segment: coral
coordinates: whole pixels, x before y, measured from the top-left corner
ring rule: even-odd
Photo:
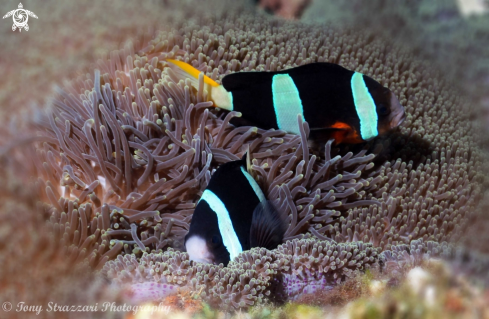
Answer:
[[[194,293],[188,291],[175,295],[170,295],[163,300],[162,302],[165,306],[170,307],[170,311],[180,310],[186,313],[193,314],[199,312],[203,310],[206,304],[199,298],[198,292]]]
[[[422,267],[415,267],[407,273],[406,279],[402,280],[396,288],[386,290],[380,294],[366,296],[353,302],[342,311],[343,315],[353,318],[364,318],[368,317],[383,318],[401,317],[406,318],[460,318],[471,317],[475,313],[482,318],[489,314],[487,304],[487,290],[480,290],[477,285],[470,284],[466,279],[450,269],[444,261],[429,261],[424,263]]]
[[[370,293],[369,282],[365,277],[369,277],[363,273],[351,278],[346,279],[346,281],[339,284],[328,290],[318,290],[313,293],[300,295],[294,302],[300,305],[323,306],[330,306],[334,307],[347,305],[346,304]]]

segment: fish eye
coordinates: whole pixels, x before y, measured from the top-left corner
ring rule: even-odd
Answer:
[[[379,115],[384,116],[389,114],[390,112],[388,108],[383,104],[379,104],[378,109],[378,111]]]
[[[213,245],[217,245],[220,244],[221,240],[219,236],[215,235],[213,237],[212,235],[211,241]]]

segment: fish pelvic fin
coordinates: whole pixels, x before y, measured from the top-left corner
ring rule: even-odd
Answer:
[[[232,111],[233,110],[232,99],[232,94],[224,89],[225,88],[209,77],[203,74],[202,72],[191,65],[182,61],[171,59],[167,59],[170,69],[176,74],[178,78],[184,79],[186,78],[190,79],[192,87],[194,87],[198,91],[200,86],[199,82],[201,76],[203,79],[204,89],[208,91],[208,96],[215,106],[220,108]]]
[[[309,138],[321,144],[326,142],[330,139],[334,139],[334,145],[343,144],[356,144],[364,142],[364,141],[360,136],[355,128],[348,124],[343,122],[337,121],[332,126],[314,129],[312,129]]]
[[[265,201],[258,204],[253,213],[252,221],[250,231],[250,247],[263,247],[270,250],[276,248],[282,241],[287,228],[285,216],[277,211],[271,201]]]

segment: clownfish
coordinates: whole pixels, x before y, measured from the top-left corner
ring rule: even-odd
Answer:
[[[213,174],[194,211],[188,232],[185,238],[185,246],[190,259],[197,262],[226,265],[244,250],[248,250],[254,247],[264,247],[268,249],[274,249],[282,242],[286,229],[286,218],[277,211],[271,202],[266,200],[265,196],[259,186],[247,170],[246,154],[243,159],[222,164]]]
[[[334,138],[336,143],[359,143],[370,140],[375,137],[399,126],[405,119],[404,109],[395,95],[389,90],[373,79],[360,73],[351,71],[336,64],[318,62],[276,72],[236,72],[222,77],[222,86],[204,74],[204,81],[208,94],[215,107],[231,111],[239,111],[243,118],[234,118],[231,123],[237,125],[252,125],[265,129],[279,129],[295,134],[300,134],[297,118],[299,114],[303,121],[307,121],[313,134],[327,139]],[[201,72],[187,63],[169,58],[169,67],[182,78],[190,78],[193,87],[198,88],[198,77]]]

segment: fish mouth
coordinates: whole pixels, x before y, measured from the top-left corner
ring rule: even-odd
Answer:
[[[391,106],[394,111],[392,116],[392,120],[390,122],[390,128],[392,129],[397,127],[403,123],[406,117],[406,114],[404,108],[400,103],[396,96],[391,92]]]
[[[392,119],[390,124],[391,128],[392,129],[397,127],[403,123],[406,118],[406,114],[403,112],[399,112],[401,113],[396,114],[393,119]]]

